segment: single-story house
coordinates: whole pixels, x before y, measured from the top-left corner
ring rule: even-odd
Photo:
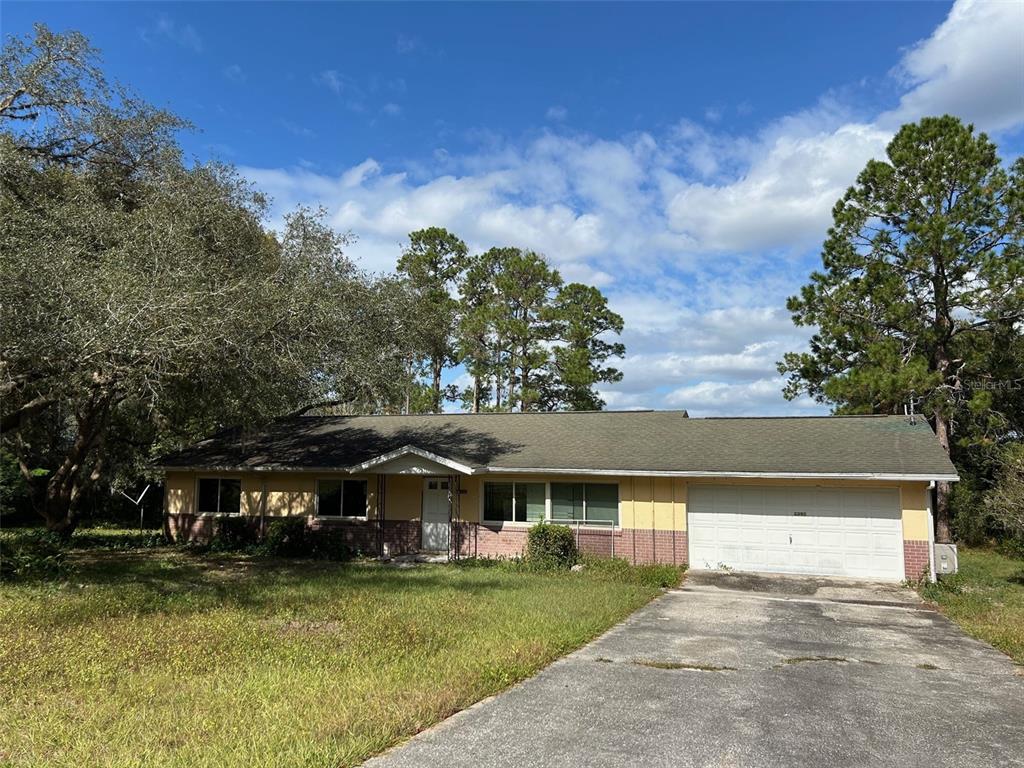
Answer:
[[[932,489],[937,481],[957,481],[957,473],[925,420],[898,416],[762,418],[689,418],[684,411],[402,415],[284,418],[257,432],[226,431],[159,461],[166,474],[165,515],[168,533],[183,540],[209,536],[217,516],[242,516],[259,526],[278,516],[303,516],[312,528],[340,527],[352,547],[369,553],[446,552],[451,556],[510,556],[523,552],[528,527],[543,519],[573,526],[582,550],[642,562],[688,563],[692,568],[716,568],[898,580],[933,573]]]

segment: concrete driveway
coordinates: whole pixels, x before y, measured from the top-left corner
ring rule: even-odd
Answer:
[[[939,614],[921,606],[912,592],[901,587],[830,580],[691,572],[683,589],[669,592],[585,648],[557,662],[532,679],[461,713],[367,764],[378,768],[406,766],[758,766],[928,766],[1024,766],[1024,678],[1005,655],[967,636]]]

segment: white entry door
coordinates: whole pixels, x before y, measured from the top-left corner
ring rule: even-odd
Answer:
[[[694,568],[730,568],[736,570],[843,576],[868,579],[901,580],[904,576],[901,514],[898,489],[864,489],[770,486],[720,486],[691,484],[688,491],[688,533],[690,565]]]
[[[424,483],[422,519],[422,549],[426,551],[447,551],[449,547],[450,526],[449,521],[449,480],[445,478],[425,478]]]

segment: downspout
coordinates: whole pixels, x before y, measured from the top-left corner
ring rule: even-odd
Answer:
[[[672,558],[673,565],[678,565],[677,556],[676,534],[677,526],[677,520],[676,483],[675,479],[670,479],[671,489],[671,497],[672,519],[671,525],[672,529],[671,533],[672,539]]]
[[[265,520],[267,503],[267,483],[265,477],[261,482],[260,524],[260,538],[261,540],[265,538],[266,530]]]
[[[638,529],[636,518],[636,485],[635,478],[630,478],[631,496],[631,523],[632,527],[631,531],[632,545],[632,564],[636,565],[636,532]]]
[[[934,505],[933,501],[936,487],[935,481],[931,481],[928,486],[927,495],[928,533],[929,574],[931,583],[936,581],[935,558],[935,532]]]
[[[377,474],[377,520],[379,535],[379,554],[382,559],[385,555],[385,530],[384,526],[386,505],[386,492],[387,474]]]

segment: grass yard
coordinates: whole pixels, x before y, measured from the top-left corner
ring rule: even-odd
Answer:
[[[1016,663],[1024,665],[1024,560],[1013,558],[991,550],[961,548],[959,552],[959,573],[936,584],[925,585],[922,589],[923,596],[939,605],[942,611],[971,635],[989,643],[1012,657]]]
[[[66,584],[5,584],[0,590],[0,764],[19,766],[334,766],[355,764],[478,700],[503,689],[591,639],[654,597],[664,582],[678,581],[679,571],[669,568],[631,568],[622,563],[589,566],[582,573],[529,573],[507,566],[423,566],[402,570],[381,565],[247,559],[239,556],[204,557],[172,548],[93,548],[73,554],[77,571]]]

